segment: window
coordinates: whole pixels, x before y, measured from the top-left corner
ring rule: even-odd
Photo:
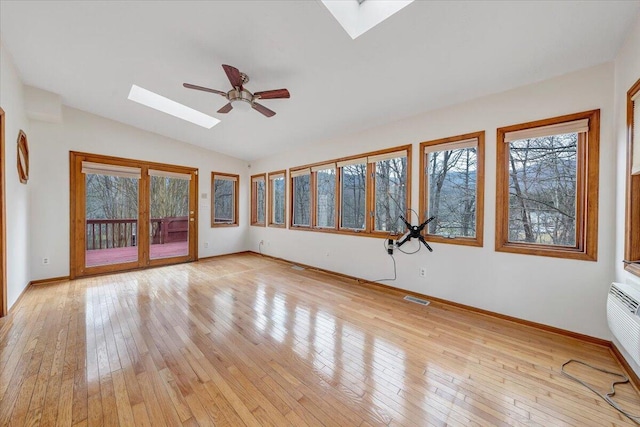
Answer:
[[[285,175],[286,171],[279,171],[277,172],[273,172],[268,174],[269,182],[269,226],[278,227],[285,227],[286,205],[285,201],[286,199],[286,184]]]
[[[238,175],[217,172],[212,172],[211,176],[212,182],[211,195],[212,193],[211,220],[211,227],[238,226],[238,199],[239,177]]]
[[[258,175],[251,176],[252,187],[251,185],[251,225],[264,226],[265,224],[266,189],[265,174]]]
[[[292,225],[298,227],[309,227],[311,224],[311,197],[310,193],[311,183],[311,172],[309,168],[303,168],[305,169],[294,170],[290,172],[292,183]]]
[[[336,222],[336,186],[337,182],[336,175],[336,167],[335,163],[331,163],[312,167],[311,169],[315,176],[316,185],[315,186],[316,191],[315,196],[315,209],[316,221],[315,226],[319,228],[326,228],[331,229],[335,228]]]
[[[420,202],[421,222],[431,217],[436,217],[428,224],[426,233],[430,241],[483,247],[484,174],[484,145],[485,133],[483,131],[420,143],[421,163]]]
[[[628,158],[627,167],[626,208],[625,235],[625,251],[624,255],[626,263],[625,269],[636,275],[640,276],[640,80],[638,80],[627,93],[627,121],[628,137],[627,154]]]
[[[338,163],[338,167],[340,171],[340,228],[354,230],[366,230],[366,214],[367,208],[366,204],[367,176],[367,157],[364,158],[354,159],[343,161]]]
[[[496,250],[500,251],[595,261],[597,257],[598,172],[599,140],[599,110],[586,112],[502,128],[497,130]]]
[[[374,186],[374,230],[399,234],[403,232],[405,227],[404,222],[398,217],[407,215],[407,167],[408,169],[406,151],[399,151],[368,157],[368,162],[372,164],[375,178],[373,182]]]
[[[410,160],[411,146],[399,147],[298,168],[291,170],[292,193],[291,197],[292,211],[291,228],[300,227],[317,231],[326,231],[367,235],[375,234],[382,235],[403,233],[405,229],[404,223],[399,220],[399,216],[407,216],[410,201],[409,197],[410,181]]]

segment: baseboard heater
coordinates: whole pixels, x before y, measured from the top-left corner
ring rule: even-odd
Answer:
[[[640,365],[640,290],[637,289],[630,285],[613,282],[610,288],[607,301],[607,319],[609,327],[613,334],[622,346],[637,364]]]

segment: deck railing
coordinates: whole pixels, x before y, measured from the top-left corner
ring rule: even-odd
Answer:
[[[133,246],[137,246],[138,223],[137,219],[88,219],[86,222],[86,250],[117,248]],[[151,244],[160,244],[184,241],[188,241],[188,217],[178,217],[156,218],[150,219],[150,236]]]

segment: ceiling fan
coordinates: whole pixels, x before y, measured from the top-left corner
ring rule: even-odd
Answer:
[[[216,112],[221,113],[227,113],[233,109],[232,102],[240,100],[249,103],[251,107],[267,117],[273,117],[276,113],[268,108],[256,102],[261,99],[266,99],[289,98],[290,96],[288,89],[280,89],[264,91],[252,93],[243,87],[249,82],[249,78],[246,74],[241,72],[236,68],[232,66],[223,64],[222,66],[233,88],[229,92],[225,92],[188,83],[183,83],[184,88],[199,90],[219,94],[230,101]]]

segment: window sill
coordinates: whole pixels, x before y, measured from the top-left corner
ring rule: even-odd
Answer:
[[[367,231],[358,231],[346,229],[326,228],[294,225],[290,225],[289,229],[294,230],[309,231],[313,232],[335,234],[367,237],[374,238],[394,238],[401,237],[404,233],[389,234],[389,232],[383,231],[365,232]]]
[[[216,228],[221,227],[219,228],[230,227],[237,227],[240,225],[236,223],[214,223],[216,224],[211,224],[211,228]]]
[[[640,265],[638,264],[625,264],[624,270],[636,276],[640,277]]]
[[[526,255],[543,256],[568,259],[590,261],[597,261],[597,256],[595,252],[592,254],[580,249],[565,247],[551,247],[531,244],[505,243],[501,245],[497,244],[495,250],[497,252],[502,252],[522,254]]]
[[[284,224],[271,223],[267,225],[269,226],[267,227],[278,228],[282,228],[282,229],[286,228],[286,225]]]
[[[249,225],[253,226],[264,227],[266,226],[265,223],[252,223]]]
[[[466,246],[479,247],[483,247],[483,243],[481,238],[461,237],[448,238],[439,235],[435,235],[425,234],[424,237],[428,242],[449,244]]]

